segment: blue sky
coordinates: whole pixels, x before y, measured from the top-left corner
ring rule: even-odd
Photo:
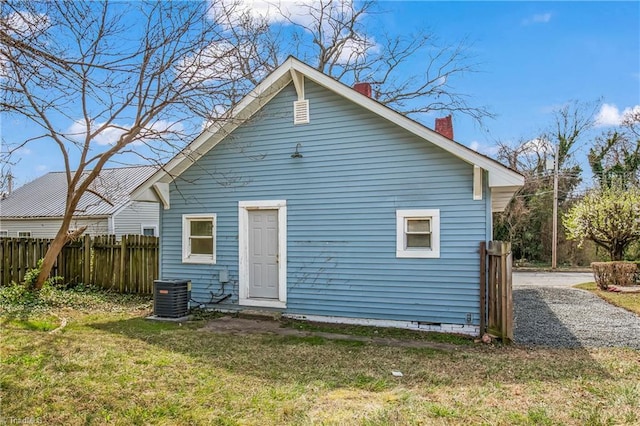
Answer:
[[[600,99],[610,107],[615,106],[619,113],[640,104],[640,2],[401,2],[393,5],[397,15],[408,25],[425,24],[444,39],[454,39],[466,36],[473,42],[481,72],[469,75],[462,83],[461,89],[472,95],[475,101],[488,107],[497,115],[496,119],[487,121],[488,133],[464,117],[454,116],[456,140],[468,145],[475,142],[484,150],[491,151],[496,139],[506,141],[533,138],[552,122],[552,110],[572,100],[590,102]],[[610,119],[604,122],[611,122],[612,108],[604,108]],[[395,17],[389,17],[390,23],[396,21]],[[605,126],[595,130],[598,134]]]
[[[473,104],[485,105],[496,115],[496,119],[486,120],[484,130],[467,117],[454,115],[455,139],[484,153],[493,154],[496,140],[511,142],[534,138],[552,123],[552,111],[572,100],[603,102],[601,125],[592,132],[591,137],[612,125],[624,110],[640,105],[640,2],[465,2],[387,1],[379,3],[385,13],[378,18],[383,20],[387,31],[401,33],[417,28],[428,28],[444,43],[467,38],[473,45],[472,50],[481,72],[469,74],[456,82],[456,90],[471,95]],[[53,146],[39,145],[24,148],[16,158],[20,162],[13,169],[16,183],[20,185],[50,171],[63,170],[62,159]],[[14,143],[22,139],[30,126],[26,121],[0,122],[3,141]],[[579,157],[586,155],[589,140],[578,152]],[[431,125],[429,116],[425,122]]]

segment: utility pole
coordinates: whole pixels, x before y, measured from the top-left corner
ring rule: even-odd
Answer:
[[[559,156],[559,142],[555,149],[554,169],[553,182],[553,213],[552,246],[552,262],[551,267],[554,271],[557,267],[557,253],[558,231],[558,188]]]

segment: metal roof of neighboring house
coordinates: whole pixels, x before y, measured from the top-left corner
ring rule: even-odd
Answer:
[[[129,167],[103,169],[99,176],[90,186],[90,190],[83,195],[74,216],[84,217],[89,216],[109,216],[131,200],[130,193],[158,170],[157,166],[146,165]],[[54,217],[62,217],[64,213],[67,191],[66,172],[51,172],[18,188],[6,198],[0,201],[0,217],[5,218]]]

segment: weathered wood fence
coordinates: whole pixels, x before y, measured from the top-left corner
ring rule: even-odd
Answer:
[[[86,235],[75,241],[69,242],[60,253],[50,276],[61,276],[64,283],[73,284],[83,283],[96,285],[107,289],[125,293],[151,294],[153,290],[153,282],[159,276],[159,239],[155,237],[136,235],[125,235],[118,242],[114,235],[91,237]],[[12,238],[2,237],[0,241],[0,285],[7,285],[12,282],[22,282],[27,271],[36,267],[39,259],[43,258],[52,241],[51,239],[31,238]]]
[[[512,262],[511,243],[499,241],[490,241],[488,245],[484,242],[480,242],[481,272],[480,306],[481,310],[481,333],[487,333],[499,337],[505,342],[513,342],[513,305],[512,282]]]

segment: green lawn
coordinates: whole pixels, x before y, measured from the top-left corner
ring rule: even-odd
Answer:
[[[621,307],[637,314],[640,315],[640,293],[634,293],[614,292],[604,291],[598,288],[594,282],[590,283],[581,284],[574,286],[577,288],[587,290],[597,295],[606,301],[616,306]]]
[[[638,424],[640,420],[640,352],[628,349],[576,350],[551,350],[475,345],[460,339],[446,339],[452,350],[418,349],[299,336],[218,334],[202,329],[205,321],[182,325],[144,320],[138,303],[131,303],[118,310],[111,301],[106,310],[95,304],[91,310],[56,308],[25,316],[6,309],[2,317],[0,415],[7,424],[12,419],[30,419],[49,425],[151,424],[155,425],[316,424],[338,425],[473,424],[580,424]],[[69,320],[65,328],[52,333],[62,317]],[[391,371],[401,371],[404,377],[393,377]],[[391,333],[393,337],[412,338],[408,335]]]

